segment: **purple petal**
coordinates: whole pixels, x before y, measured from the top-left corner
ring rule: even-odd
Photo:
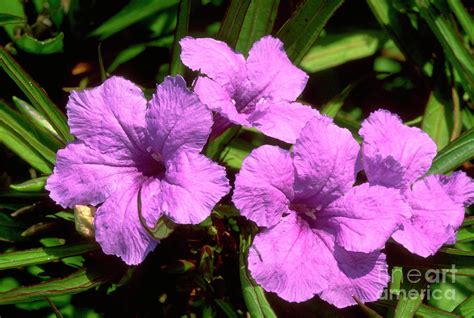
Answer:
[[[293,103],[283,101],[272,103],[270,103],[263,100],[261,102],[257,103],[256,108],[251,114],[248,119],[251,125],[269,136],[289,143],[294,144],[302,129],[311,118],[321,116],[318,111],[310,107],[295,102]]]
[[[282,214],[288,212],[288,207],[293,195],[294,170],[289,152],[276,146],[265,145],[253,150],[251,154],[244,160],[240,172],[236,177],[233,201],[238,209],[240,210],[242,215],[255,222],[260,226],[270,227],[278,223],[281,218]]]
[[[94,206],[105,201],[120,185],[124,179],[131,178],[139,174],[132,159],[118,159],[114,156],[110,154],[105,154],[91,148],[81,143],[70,143],[66,148],[58,151],[57,155],[56,164],[53,173],[47,180],[46,188],[50,193],[50,197],[63,207],[72,208],[77,204],[84,205],[90,204]]]
[[[94,223],[96,239],[105,254],[116,255],[129,265],[135,265],[141,263],[145,258],[148,253],[154,249],[158,242],[149,235],[140,222],[138,211],[138,200],[137,195],[141,184],[140,180],[131,180],[124,184],[105,201],[98,209],[94,218]],[[147,198],[151,197],[145,193],[155,192],[159,185],[159,180],[152,182],[144,182],[142,190],[142,206],[146,207],[151,205]]]
[[[253,44],[252,48],[250,49],[247,61],[247,77],[251,84],[253,91],[257,93],[255,99],[264,98],[273,101],[283,100],[290,101],[294,101],[301,93],[305,87],[308,77],[304,72],[292,64],[288,58],[284,50],[283,43],[278,39],[270,36],[266,36]]]
[[[228,193],[229,187],[225,169],[210,160],[201,154],[181,152],[167,162],[166,167],[166,173],[165,177],[162,181],[161,191],[156,193],[153,199],[160,213],[168,216],[175,222],[181,224],[198,224],[211,214],[213,208],[222,197]]]
[[[385,110],[378,110],[370,115],[362,124],[360,134],[363,138],[363,157],[365,171],[370,183],[391,187],[396,187],[401,189],[405,189],[413,182],[425,174],[430,167],[433,159],[436,154],[436,145],[427,134],[418,128],[405,126],[399,117]]]
[[[212,124],[212,115],[200,101],[197,95],[189,91],[186,86],[186,83],[182,77],[178,76],[176,77],[167,77],[162,84],[158,85],[157,90],[149,104],[149,107],[146,113],[146,120],[148,132],[151,137],[151,142],[154,150],[163,156],[165,160],[171,157],[178,151],[191,151],[200,152],[205,144],[209,135]]]
[[[75,91],[71,93],[67,107],[68,122],[73,135],[91,147],[105,153],[111,154],[117,158],[130,158],[136,154],[146,151],[146,145],[144,145],[146,100],[141,90],[134,83],[116,76],[110,78],[98,87],[81,91]]]
[[[461,224],[464,218],[464,203],[469,202],[472,198],[472,181],[463,173],[456,173],[450,176],[431,175],[420,180],[413,184],[412,189],[406,192],[407,200],[412,209],[412,218],[404,224],[404,228],[394,233],[393,238],[413,253],[426,257],[435,253],[444,244],[448,242],[453,242],[455,236],[455,232]],[[459,185],[468,186],[462,189]]]
[[[250,126],[247,120],[247,115],[243,113],[239,113],[236,108],[235,102],[231,96],[231,92],[226,91],[220,84],[208,78],[200,77],[196,82],[194,90],[199,96],[200,99],[209,109],[218,113],[232,122],[241,125]]]
[[[245,77],[245,60],[242,54],[237,53],[230,48],[226,43],[209,38],[202,38],[198,39],[186,37],[180,40],[180,44],[182,49],[181,58],[182,62],[191,69],[205,74],[224,87],[228,89],[241,82]]]
[[[329,236],[320,235],[325,242],[327,247],[331,252],[336,261],[337,266],[331,265],[333,269],[336,269],[330,279],[328,288],[323,291],[319,296],[323,299],[339,308],[343,308],[355,304],[354,296],[363,303],[378,300],[381,296],[390,279],[388,272],[388,267],[385,260],[385,255],[379,252],[365,253],[348,252],[334,243],[334,239]]]
[[[296,200],[301,201],[314,207],[323,207],[341,196],[352,187],[355,180],[355,165],[359,150],[359,146],[347,129],[340,128],[331,122],[329,118],[323,116],[309,121],[302,131],[294,146],[293,153],[293,160],[296,171],[295,194]]]
[[[409,207],[402,197],[399,190],[387,188],[380,186],[370,186],[366,183],[350,190],[342,197],[333,202],[325,209],[317,214],[318,227],[328,226],[334,230],[336,239],[336,243],[348,251],[369,253],[383,248],[386,242],[403,221],[411,216],[411,212]]]
[[[248,262],[248,268],[256,282],[268,291],[274,292],[287,301],[296,302],[301,302],[311,298],[316,294],[327,288],[328,283],[331,279],[331,266],[335,266],[333,257],[325,245],[312,230],[305,221],[297,217],[295,213],[291,213],[275,226],[257,234],[249,251]]]

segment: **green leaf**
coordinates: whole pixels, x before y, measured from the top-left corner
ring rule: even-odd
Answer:
[[[414,0],[421,16],[426,22],[440,43],[447,58],[451,63],[461,79],[461,83],[464,89],[472,98],[474,95],[474,59],[470,53],[463,44],[459,38],[457,32],[454,28],[449,19],[442,14],[434,5],[434,4],[427,0]]]
[[[347,98],[350,93],[358,83],[358,80],[357,82],[350,84],[343,89],[343,91],[334,97],[332,99],[322,106],[321,111],[322,113],[327,115],[333,118],[337,115],[339,111],[342,107],[346,98]]]
[[[306,0],[299,7],[277,33],[277,37],[285,43],[286,52],[288,56],[295,64],[299,64],[302,59],[313,45],[316,40],[329,19],[343,2],[343,0]]]
[[[452,110],[447,107],[448,103],[441,95],[440,91],[432,91],[428,100],[424,115],[423,114],[422,128],[436,143],[439,150],[443,149],[449,142],[453,124]]]
[[[267,300],[263,289],[255,283],[248,273],[246,261],[251,241],[250,237],[246,238],[241,233],[240,240],[239,267],[239,271],[243,297],[246,305],[251,317],[258,318],[266,318],[277,317]]]
[[[15,153],[33,167],[41,172],[45,174],[50,174],[52,171],[52,166],[50,162],[49,162],[34,149],[33,149],[29,143],[16,133],[5,127],[0,123],[0,142],[4,144],[8,148]]]
[[[388,39],[385,32],[370,30],[361,30],[338,34],[330,34],[320,38],[317,42],[308,52],[301,61],[300,65],[305,71],[313,73],[343,64],[353,60],[359,59],[371,56],[384,46]]]
[[[164,239],[170,236],[174,231],[176,227],[176,224],[170,220],[167,216],[163,215],[159,218],[157,222],[153,228],[148,227],[147,223],[142,214],[141,191],[140,187],[137,198],[137,202],[139,218],[141,224],[148,233],[154,238],[160,240]]]
[[[236,50],[240,52],[247,53],[255,41],[268,34],[272,34],[273,27],[277,14],[278,8],[280,1],[278,0],[252,0],[245,17],[236,46]]]
[[[82,269],[66,277],[50,280],[40,284],[16,288],[6,292],[0,293],[0,305],[24,302],[29,302],[55,296],[73,294],[79,293],[95,287],[109,280],[108,276],[95,272]]]
[[[133,24],[138,22],[144,19],[155,15],[159,12],[176,5],[179,0],[132,0],[119,12],[114,16],[106,21],[91,33],[91,35],[97,37],[101,40],[105,39],[126,28]]]
[[[30,100],[33,106],[44,115],[50,123],[62,138],[63,141],[68,141],[72,140],[72,136],[70,135],[65,116],[49,98],[44,91],[40,88],[38,84],[32,80],[26,72],[14,60],[3,47],[0,47],[0,64],[3,69],[14,81],[18,86]]]
[[[474,128],[465,133],[461,136],[450,143],[444,148],[439,152],[433,161],[431,168],[428,173],[431,174],[441,174],[446,173],[456,168],[461,165],[461,164],[474,158]]]
[[[458,306],[457,306],[453,312],[460,315],[464,317],[474,317],[474,295],[473,295],[469,297]]]
[[[4,15],[11,15],[20,18],[24,20],[24,24],[26,24],[27,19],[26,15],[24,11],[23,5],[21,0],[10,0],[6,1],[0,1],[0,12]],[[19,26],[15,24],[5,24],[4,28],[6,32],[11,39],[14,39],[15,31]]]
[[[81,242],[82,243],[77,243],[52,247],[45,247],[0,254],[0,270],[25,266],[29,265],[47,263],[59,260],[66,257],[74,256],[84,254],[98,249],[98,245],[93,243],[85,242],[87,243]]]
[[[219,306],[226,315],[229,318],[238,318],[239,316],[238,314],[229,302],[226,301],[221,299],[214,299],[215,303]]]
[[[453,13],[456,15],[457,19],[464,30],[468,36],[472,44],[473,42],[474,45],[474,22],[471,16],[467,10],[464,7],[461,0],[447,0],[447,2]]]
[[[423,300],[423,293],[419,292],[413,297],[410,295],[401,295],[399,300],[395,309],[395,313],[394,318],[410,318],[414,317],[418,309],[421,305]],[[406,284],[405,290],[408,291],[412,290],[414,284]]]
[[[56,155],[55,151],[52,150],[46,146],[43,142],[39,140],[38,135],[33,132],[30,127],[29,123],[24,120],[20,115],[11,109],[6,105],[0,102],[0,122],[3,126],[12,131],[16,133],[24,139],[34,149],[45,158],[49,162],[54,164]]]
[[[35,54],[50,54],[62,52],[64,44],[63,45],[64,38],[64,34],[61,32],[55,36],[51,38],[44,40],[39,40],[35,38],[28,34],[24,34],[15,40],[15,44],[21,49],[27,52]]]
[[[237,136],[240,131],[240,126],[232,126],[226,130],[220,135],[216,138],[208,142],[204,151],[205,155],[213,160],[217,160],[220,156],[225,147]]]
[[[230,46],[234,48],[239,40],[239,36],[243,26],[250,4],[252,0],[231,0],[226,12],[225,16],[221,24],[217,37],[221,40],[225,42]]]
[[[24,182],[19,184],[11,184],[10,187],[11,188],[17,191],[24,192],[35,192],[42,191],[44,188],[46,181],[47,177],[38,177],[40,178],[35,178]]]
[[[3,26],[11,24],[24,24],[26,21],[27,20],[23,17],[5,13],[0,13],[0,26]]]
[[[26,226],[23,223],[19,222],[8,215],[4,213],[0,213],[0,241],[10,242],[24,241],[26,239],[20,235],[25,230]]]
[[[178,16],[173,47],[172,54],[172,59],[170,65],[170,75],[174,76],[178,74],[184,74],[185,68],[180,58],[181,51],[179,42],[182,38],[186,36],[188,32],[189,18],[190,14],[191,0],[181,0],[179,5]]]

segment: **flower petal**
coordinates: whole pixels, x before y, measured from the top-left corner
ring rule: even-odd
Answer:
[[[391,187],[396,187],[400,189],[406,189],[411,183],[415,181],[426,173],[430,167],[433,159],[436,154],[436,145],[427,134],[418,128],[405,126],[398,116],[385,110],[378,110],[370,115],[362,124],[360,134],[363,138],[363,158],[365,171],[370,183]]]
[[[332,123],[329,118],[322,116],[321,117],[310,120],[301,132],[300,136],[295,143],[293,151],[293,160],[296,171],[295,194],[296,200],[301,201],[314,207],[323,207],[341,196],[352,187],[355,180],[355,165],[359,150],[359,146],[348,130],[339,127]]]
[[[118,159],[111,155],[102,153],[87,146],[81,143],[70,143],[66,148],[58,151],[57,155],[56,164],[53,173],[47,180],[46,188],[49,192],[52,199],[63,207],[72,208],[76,205],[96,205],[105,201],[119,186],[122,182],[124,178],[131,178],[139,173],[132,160],[124,159]]]
[[[404,220],[410,218],[411,212],[408,205],[403,199],[399,190],[387,188],[380,186],[369,186],[369,184],[365,183],[350,190],[342,197],[333,202],[325,209],[317,214],[318,227],[327,226],[333,229],[336,239],[336,243],[348,251],[369,253],[383,248],[386,242]]]
[[[255,222],[260,226],[270,227],[276,224],[280,221],[282,214],[288,212],[288,207],[293,195],[294,170],[289,152],[276,146],[265,145],[253,150],[251,154],[243,161],[242,167],[239,173],[236,177],[233,201],[238,209],[240,210],[242,215]]]
[[[294,102],[292,103],[284,101],[270,103],[262,99],[256,106],[256,108],[248,118],[249,121],[252,126],[260,130],[265,134],[269,136],[283,141],[289,143],[294,144],[302,129],[311,118],[321,116],[318,111],[307,106]]]
[[[176,77],[167,77],[162,84],[157,86],[157,90],[149,104],[146,114],[146,120],[148,132],[151,137],[151,142],[154,150],[163,156],[164,159],[171,158],[176,151],[191,151],[200,152],[205,144],[210,133],[212,122],[212,115],[200,101],[197,95],[189,91],[184,80],[180,75]]]
[[[390,279],[388,272],[388,267],[386,263],[384,254],[378,252],[366,253],[348,252],[334,243],[334,239],[330,235],[325,236],[321,234],[321,238],[326,242],[326,246],[331,252],[336,261],[336,267],[332,266],[335,270],[329,282],[329,287],[322,292],[319,296],[323,299],[339,308],[343,308],[352,305],[356,304],[354,297],[363,303],[370,302],[378,300],[381,296]]]
[[[444,243],[452,243],[455,237],[455,232],[463,222],[465,212],[464,209],[464,204],[468,204],[472,198],[473,181],[462,172],[458,172],[451,176],[433,175],[428,176],[416,182],[406,194],[407,200],[412,209],[413,218],[405,223],[403,228],[394,233],[393,238],[413,253],[426,257],[435,253]]]
[[[146,255],[156,247],[158,241],[153,239],[147,232],[140,222],[138,211],[138,200],[137,195],[140,187],[143,183],[142,193],[148,193],[153,192],[155,187],[159,186],[159,180],[144,183],[139,180],[129,180],[113,193],[98,209],[94,218],[94,223],[96,239],[105,254],[116,255],[129,265],[135,265],[140,263],[145,259]],[[142,195],[142,207],[151,206],[147,199],[143,200],[144,197],[149,199],[149,195]]]
[[[161,191],[156,193],[153,199],[159,211],[175,222],[181,224],[198,224],[211,214],[213,208],[222,197],[228,193],[229,189],[228,179],[226,177],[225,169],[210,160],[206,157],[200,154],[185,152],[181,152],[167,162],[165,178],[162,180]]]
[[[246,118],[247,114],[242,114],[238,112],[229,92],[216,82],[211,79],[203,77],[197,79],[194,91],[198,94],[201,101],[211,110],[216,112],[234,123],[247,126],[250,126]]]
[[[199,71],[205,74],[224,87],[228,89],[241,82],[245,77],[245,60],[242,54],[237,53],[230,48],[226,43],[209,38],[200,38],[196,39],[191,37],[186,37],[180,40],[181,50],[182,48],[181,59],[184,64],[194,71]]]
[[[118,158],[129,158],[146,151],[146,146],[143,141],[145,137],[145,120],[146,100],[141,90],[133,83],[123,78],[114,76],[108,79],[101,85],[95,88],[81,91],[75,91],[71,93],[67,107],[68,121],[72,134],[87,145],[104,153],[108,153]]]
[[[251,84],[253,91],[257,93],[255,99],[265,98],[271,101],[276,101],[280,100],[293,101],[299,96],[305,87],[308,79],[307,74],[292,64],[284,50],[283,43],[278,39],[271,36],[266,36],[253,44],[252,48],[250,49],[247,61],[247,77]]]
[[[296,302],[301,302],[311,298],[316,294],[327,288],[328,282],[332,279],[330,266],[334,266],[334,259],[324,244],[309,226],[307,222],[297,217],[295,213],[291,213],[275,226],[257,234],[249,250],[248,267],[254,280],[267,291],[274,292],[287,301]]]

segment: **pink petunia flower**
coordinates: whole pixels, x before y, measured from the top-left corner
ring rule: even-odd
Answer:
[[[291,152],[275,146],[263,146],[255,150],[244,160],[241,171],[236,178],[233,201],[242,214],[264,228],[256,237],[249,251],[248,266],[253,277],[265,290],[274,292],[286,300],[294,302],[306,301],[316,295],[340,308],[355,304],[354,296],[363,302],[374,301],[378,299],[389,280],[384,254],[380,252],[389,238],[398,228],[403,219],[409,216],[409,209],[398,190],[376,185],[372,186],[366,183],[355,186],[356,164],[360,148],[348,130],[338,127],[327,117],[319,116],[306,123]]]
[[[128,264],[139,264],[158,243],[147,232],[140,223],[137,204],[139,190],[141,190],[142,212],[147,224],[152,227],[161,216],[165,215],[177,223],[199,223],[207,217],[216,203],[228,192],[229,188],[224,168],[211,161],[200,153],[208,138],[212,124],[212,116],[196,95],[187,89],[184,79],[179,77],[167,77],[157,89],[152,99],[148,102],[139,88],[131,82],[119,77],[112,77],[96,88],[72,93],[67,106],[68,122],[72,133],[77,139],[58,152],[56,166],[46,185],[52,199],[62,206],[71,208],[77,205],[101,205],[97,210],[94,221],[96,239],[105,253],[119,256]]]
[[[182,49],[181,58],[184,64],[191,69],[206,75],[198,78],[194,89],[204,104],[217,113],[213,135],[217,135],[233,123],[249,127],[255,127],[267,135],[289,143],[294,143],[300,131],[309,119],[318,113],[310,107],[295,102],[296,98],[301,94],[307,82],[308,76],[301,70],[292,64],[285,52],[281,41],[270,36],[266,36],[254,43],[246,60],[242,54],[234,51],[223,42],[208,38],[195,39],[190,37],[183,38],[180,42]]]
[[[431,175],[423,177],[428,171],[436,154],[436,145],[427,134],[418,128],[405,126],[398,116],[385,110],[380,110],[371,114],[362,124],[359,134],[363,137],[362,156],[362,161],[369,183],[375,185],[380,185],[400,190],[411,209],[411,216],[403,221],[403,227],[394,233],[393,238],[411,252],[426,257],[435,254],[444,243],[455,244],[456,232],[464,218],[464,208],[474,202],[474,181],[463,172],[454,172],[451,176],[439,175]]]

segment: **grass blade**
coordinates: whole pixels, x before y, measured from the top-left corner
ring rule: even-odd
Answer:
[[[471,129],[455,140],[449,144],[439,152],[435,158],[431,167],[428,173],[431,174],[439,174],[446,173],[456,168],[461,165],[461,164],[474,158],[474,129]]]
[[[290,18],[281,28],[277,33],[277,37],[285,43],[285,48],[289,58],[296,64],[299,64],[300,62],[312,46],[329,19],[340,5],[343,3],[343,0],[306,0],[293,14]]]
[[[474,22],[467,10],[464,7],[461,1],[459,0],[447,0],[447,2],[453,13],[456,15],[457,19],[464,30],[468,36],[472,44],[473,42],[474,45]]]
[[[191,2],[190,0],[181,0],[179,5],[177,22],[174,41],[172,53],[172,59],[170,65],[170,75],[174,76],[178,74],[184,74],[185,67],[181,61],[180,57],[181,51],[179,43],[180,40],[187,35],[188,31],[189,21]]]
[[[218,34],[218,38],[223,41],[224,41],[232,47],[235,47],[238,41],[240,33],[242,29],[251,1],[249,0],[232,0],[229,5],[219,31]]]
[[[10,188],[21,192],[35,192],[42,191],[44,188],[46,181],[47,177],[38,177],[40,178],[35,178],[19,184],[12,184],[11,183]]]
[[[0,26],[2,26],[12,24],[22,24],[26,23],[26,19],[23,17],[5,13],[0,13]]]
[[[36,82],[33,81],[29,76],[21,67],[7,52],[3,47],[0,47],[0,63],[5,72],[11,77],[18,86],[30,100],[33,106],[44,115],[62,138],[63,141],[68,141],[72,140],[72,136],[70,135],[65,116],[49,98]]]
[[[244,20],[236,47],[236,51],[247,53],[255,41],[268,34],[272,34],[273,27],[277,13],[280,0],[259,0],[257,1],[251,1],[251,2]]]

